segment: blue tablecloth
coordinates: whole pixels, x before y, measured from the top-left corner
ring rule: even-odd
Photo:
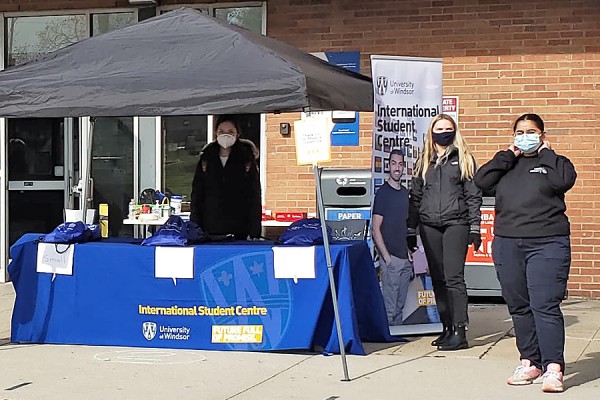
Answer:
[[[36,272],[37,242],[39,235],[29,234],[22,237],[10,250],[12,261],[8,268],[16,293],[12,319],[11,340],[17,342],[80,344],[224,350],[252,350],[315,349],[316,345],[328,352],[339,352],[324,252],[322,245],[316,249],[316,279],[300,279],[296,285],[291,279],[274,279],[272,244],[264,242],[209,244],[194,246],[194,279],[178,279],[176,283],[171,279],[154,278],[154,248],[142,246],[131,241],[107,240],[76,245],[74,250],[73,275],[56,275]],[[365,354],[361,340],[380,342],[395,340],[389,334],[384,306],[369,251],[365,241],[331,245],[339,302],[339,307],[346,351],[353,354]],[[212,329],[214,325],[263,326],[262,343],[213,343]],[[256,307],[268,309],[266,315],[201,315],[200,310],[234,307],[235,313]],[[158,309],[162,315],[152,314]]]

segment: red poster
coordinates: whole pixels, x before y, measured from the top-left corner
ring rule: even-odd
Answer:
[[[443,101],[442,107],[443,113],[448,114],[454,114],[458,113],[458,97],[456,96],[444,96]]]
[[[495,212],[494,208],[486,207],[481,207],[481,231],[482,245],[477,251],[473,252],[473,245],[469,246],[466,259],[466,264],[471,265],[493,265],[492,254],[492,242],[494,235],[494,228]]]

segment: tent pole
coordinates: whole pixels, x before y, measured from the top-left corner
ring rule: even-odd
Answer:
[[[87,153],[86,158],[87,162],[86,167],[84,170],[82,193],[83,200],[82,213],[82,219],[84,223],[87,223],[87,215],[88,205],[90,200],[93,193],[90,193],[91,188],[90,182],[92,163],[92,144],[95,125],[95,117],[90,117],[87,146]]]
[[[328,236],[327,231],[327,227],[325,222],[326,218],[324,210],[320,180],[320,172],[317,164],[313,165],[314,170],[317,198],[317,204],[321,225],[326,259],[329,276],[329,281],[333,304],[335,320],[337,331],[338,340],[344,375],[344,381],[350,381],[349,377],[346,357],[342,331],[338,305],[338,298],[335,284]]]

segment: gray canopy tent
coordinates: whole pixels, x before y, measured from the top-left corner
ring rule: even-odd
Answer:
[[[371,78],[332,65],[287,44],[240,28],[222,23],[195,10],[183,8],[109,33],[84,40],[23,65],[0,72],[0,117],[38,117],[196,115],[331,110],[368,111],[373,109]]]
[[[332,65],[280,41],[220,22],[195,10],[183,8],[106,34],[84,40],[25,64],[0,72],[0,117],[14,118],[37,117],[95,117],[194,115],[340,110],[351,111],[371,111],[373,107],[373,92],[370,78]],[[326,251],[329,275],[345,379],[349,380],[348,376],[329,251]],[[88,198],[89,167],[83,178],[83,199]],[[91,159],[92,126],[89,133],[88,164]],[[87,200],[82,214],[86,216]],[[317,181],[317,195],[321,197]]]
[[[220,22],[193,9],[182,8],[106,34],[86,39],[25,64],[0,72],[0,117],[98,117],[239,114],[328,110],[369,111],[373,109],[373,92],[370,78],[330,64],[280,41]],[[83,177],[84,182],[89,182],[89,167]],[[88,184],[83,184],[84,198],[87,198]],[[93,137],[93,124],[89,134],[90,145]],[[88,149],[88,165],[91,158],[91,144]]]

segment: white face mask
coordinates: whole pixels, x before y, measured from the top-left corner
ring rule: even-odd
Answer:
[[[236,139],[236,137],[232,135],[228,134],[221,134],[217,136],[217,141],[220,146],[225,149],[229,148],[230,147],[235,143]]]

